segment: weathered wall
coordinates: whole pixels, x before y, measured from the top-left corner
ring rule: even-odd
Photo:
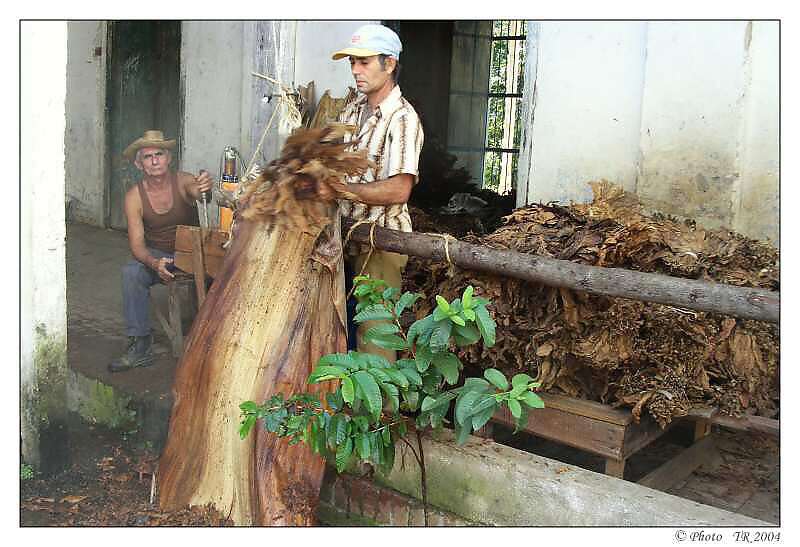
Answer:
[[[536,51],[534,79],[526,81],[525,98],[528,119],[522,160],[519,204],[551,200],[586,201],[592,198],[587,181],[604,177],[638,193],[645,206],[675,215],[691,217],[708,227],[731,227],[753,237],[776,239],[778,231],[778,22],[719,21],[673,22],[529,22],[529,48]]]
[[[535,201],[568,200],[583,201],[591,198],[591,191],[585,181],[607,177],[629,190],[635,189],[641,121],[641,97],[644,75],[647,22],[543,22],[529,23],[527,48],[536,67],[535,79],[525,79],[525,103],[531,103],[534,90],[536,94],[533,124],[526,133],[524,147],[530,147],[527,176],[530,181],[526,192],[522,182],[518,194],[521,205]],[[524,177],[525,166],[520,165],[520,179]]]
[[[57,441],[65,439],[62,420],[65,406],[66,332],[65,209],[61,196],[65,195],[65,114],[67,54],[67,22],[23,21],[21,25],[21,128],[20,186],[21,190],[20,233],[21,266],[20,363],[22,460],[37,466],[49,467],[64,455],[58,453]]]
[[[104,204],[105,166],[103,151],[105,147],[105,111],[107,24],[103,21],[72,21],[67,23],[68,37],[66,112],[66,197],[72,218],[80,222],[98,226],[104,226],[105,208]]]
[[[181,145],[181,169],[196,174],[202,169],[207,170],[214,180],[218,177],[220,156],[225,146],[231,145],[241,150],[242,137],[248,134],[243,129],[242,96],[245,82],[250,77],[243,50],[243,21],[184,21],[181,28],[181,79],[183,91],[183,125]],[[218,208],[208,207],[210,225],[216,225],[218,221]]]
[[[333,52],[348,45],[352,34],[359,26],[369,23],[377,23],[377,21],[344,21],[297,21],[295,47],[294,77],[296,85],[305,85],[312,79],[315,83],[316,94],[315,103],[328,89],[333,97],[342,97],[346,94],[348,86],[354,86],[348,60],[332,61],[331,56]]]

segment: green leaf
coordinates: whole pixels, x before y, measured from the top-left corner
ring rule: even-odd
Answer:
[[[391,368],[393,365],[384,357],[380,355],[369,353],[359,353],[359,358],[363,363],[369,367],[384,369]]]
[[[254,426],[256,422],[256,416],[250,414],[241,424],[239,430],[239,435],[242,440],[247,437]]]
[[[355,437],[355,444],[357,449],[357,453],[360,459],[365,460],[369,459],[371,453],[371,449],[369,441],[369,438],[367,434],[360,434]]]
[[[394,335],[382,335],[380,336],[374,336],[366,340],[372,343],[375,345],[384,349],[401,350],[409,349],[406,341],[399,337]]]
[[[358,297],[359,296],[363,296],[371,292],[372,292],[372,288],[367,284],[359,284],[355,289],[353,292],[354,295]]]
[[[239,407],[244,413],[248,413],[253,414],[258,410],[258,405],[253,401],[245,401],[240,404]]]
[[[392,442],[389,445],[382,447],[381,451],[382,453],[382,462],[379,466],[382,472],[387,473],[391,471],[394,465],[395,455],[395,446]]]
[[[335,460],[336,462],[336,468],[339,473],[343,472],[346,468],[352,455],[353,445],[353,440],[351,437],[347,437],[346,441],[337,448]]]
[[[346,376],[342,381],[341,390],[342,399],[348,404],[352,404],[355,394],[355,387],[351,378]]]
[[[463,347],[477,342],[480,338],[480,333],[477,327],[473,324],[463,326],[455,325],[453,329],[454,340],[459,347]]]
[[[399,390],[394,384],[384,383],[380,385],[381,390],[387,395],[390,405],[391,412],[395,413],[399,412]]]
[[[406,405],[409,411],[416,411],[419,405],[419,392],[415,391],[410,391],[408,392],[403,392],[403,398]]]
[[[476,319],[476,315],[473,309],[464,309],[462,313],[467,320],[471,321],[475,321]]]
[[[335,442],[337,446],[342,444],[346,437],[348,432],[348,421],[346,417],[336,422],[335,435]]]
[[[317,366],[326,366],[330,365],[343,367],[349,370],[355,370],[357,366],[351,354],[349,353],[336,353],[334,354],[328,354],[324,356],[318,361]]]
[[[485,380],[481,378],[474,377],[470,377],[465,379],[464,385],[461,391],[475,391],[481,393],[487,393],[490,389],[490,383]]]
[[[379,384],[384,383],[391,382],[391,377],[384,371],[387,369],[371,368],[366,371],[374,377]]]
[[[476,322],[484,341],[484,345],[487,347],[492,347],[495,343],[495,323],[488,312],[485,306],[479,306],[475,308],[476,316]]]
[[[427,345],[418,345],[417,347],[415,364],[416,368],[420,373],[424,373],[429,367],[431,363],[433,358],[433,354],[430,349]]]
[[[493,397],[489,396],[488,398],[482,400],[473,407],[472,424],[473,429],[477,430],[484,426],[489,421],[496,411],[497,403]],[[480,404],[486,401],[487,406],[484,408],[480,408]]]
[[[484,377],[491,382],[494,386],[503,391],[507,390],[509,386],[508,381],[503,373],[497,369],[493,368],[489,368],[484,371]]]
[[[395,334],[400,330],[398,326],[394,323],[390,323],[380,323],[373,326],[365,332],[365,336],[378,336]]]
[[[466,424],[468,419],[472,414],[472,409],[476,402],[482,396],[479,392],[469,391],[464,393],[463,393],[457,398],[455,408],[455,417],[456,423],[462,425]]]
[[[389,301],[390,300],[394,300],[400,293],[400,289],[393,287],[388,287],[383,291],[382,296],[383,300]]]
[[[341,367],[335,366],[317,366],[308,378],[306,383],[312,384],[333,379],[341,379],[347,374],[347,370]]]
[[[398,369],[393,368],[389,368],[382,371],[390,378],[392,383],[400,387],[405,389],[409,386],[409,382],[405,375],[401,373]]]
[[[326,395],[326,400],[329,406],[333,412],[338,412],[344,405],[343,393],[341,389],[337,389],[334,393],[330,393]],[[352,404],[352,401],[349,402]]]
[[[362,323],[366,321],[379,320],[393,320],[393,314],[382,304],[372,304],[362,309],[362,311],[355,315],[354,320],[358,323]]]
[[[513,387],[517,387],[522,385],[526,387],[534,379],[526,373],[520,373],[515,375],[512,379],[511,383]]]
[[[450,306],[448,302],[442,296],[438,295],[435,298],[435,299],[437,303],[437,308],[441,310],[442,312],[446,313],[450,311]]]
[[[465,326],[466,324],[465,320],[461,317],[457,315],[453,315],[449,317],[453,323],[460,326]]]
[[[522,410],[520,403],[515,399],[509,399],[507,402],[509,409],[511,413],[515,418],[519,418],[521,414]]]
[[[521,406],[521,411],[520,416],[516,419],[514,433],[516,434],[519,430],[524,428],[527,424],[528,410],[527,406]]]
[[[536,394],[529,391],[524,394],[522,401],[527,405],[532,408],[545,408],[544,401]]]
[[[471,431],[471,421],[468,425],[463,425],[456,424],[455,433],[456,431],[456,440],[457,444],[462,445],[467,441],[470,435]]]
[[[434,323],[433,317],[429,315],[424,318],[416,321],[412,324],[407,333],[407,337],[409,344],[413,344],[418,336],[429,331]]]
[[[356,384],[357,388],[364,400],[370,414],[377,420],[381,412],[383,402],[379,387],[372,375],[364,371],[357,371],[352,377]]]
[[[437,370],[442,373],[447,383],[451,385],[455,384],[458,381],[460,368],[463,366],[458,358],[455,354],[448,352],[444,353],[434,354],[433,363]]]
[[[331,450],[335,450],[338,445],[338,435],[340,424],[345,422],[345,427],[346,429],[346,418],[344,414],[334,414],[330,420],[326,427],[326,444]]]
[[[435,354],[446,350],[449,344],[449,340],[453,324],[452,322],[446,319],[436,323],[433,329],[430,340],[430,348]]]
[[[422,295],[415,293],[407,292],[403,294],[395,305],[394,311],[396,316],[400,317],[404,310],[415,303]]]
[[[418,386],[422,385],[422,378],[416,369],[408,368],[402,368],[404,369],[399,369],[402,374],[405,375],[411,385],[412,384]]]
[[[458,394],[449,390],[448,392],[444,392],[435,397],[430,396],[426,396],[423,401],[420,411],[425,412],[437,408],[448,405],[450,401],[456,398]]]
[[[462,298],[462,305],[465,310],[472,308],[472,297],[474,290],[470,284],[464,291]]]

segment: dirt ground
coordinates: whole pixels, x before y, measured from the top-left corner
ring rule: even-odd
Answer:
[[[225,526],[231,524],[214,511],[201,508],[195,508],[174,512],[161,512],[157,505],[150,503],[151,485],[155,458],[148,448],[148,444],[100,426],[92,426],[74,421],[70,426],[70,462],[65,470],[49,478],[36,477],[21,482],[20,527],[104,527],[108,526],[137,527],[160,526]]]

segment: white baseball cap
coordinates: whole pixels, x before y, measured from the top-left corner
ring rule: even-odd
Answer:
[[[350,41],[350,46],[335,52],[332,57],[333,60],[338,60],[349,56],[360,57],[367,57],[382,54],[394,57],[398,60],[402,49],[402,44],[397,34],[392,30],[386,26],[375,24],[369,24],[359,27],[353,34]]]

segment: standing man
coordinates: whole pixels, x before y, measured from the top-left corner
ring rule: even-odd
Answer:
[[[201,200],[201,193],[209,191],[213,183],[207,172],[201,170],[197,177],[185,172],[177,172],[169,169],[172,158],[171,151],[177,142],[173,139],[167,141],[161,131],[149,130],[125,149],[122,155],[144,173],[143,179],[126,192],[124,205],[127,222],[129,246],[134,259],[122,267],[123,306],[128,342],[127,351],[109,365],[109,371],[116,372],[152,365],[154,358],[152,351],[152,337],[149,316],[149,291],[151,286],[160,281],[167,284],[175,278],[172,270],[177,225],[198,225],[198,215],[194,200]]]
[[[341,113],[339,121],[359,127],[356,134],[345,137],[346,141],[358,139],[355,150],[367,150],[368,158],[375,163],[363,176],[347,178],[346,190],[356,197],[352,200],[340,200],[340,207],[343,217],[357,221],[366,219],[375,222],[380,226],[406,232],[413,231],[407,204],[412,188],[418,181],[418,162],[424,138],[422,126],[414,108],[402,95],[398,82],[402,44],[396,33],[383,25],[369,24],[359,27],[352,36],[349,46],[334,53],[333,60],[348,58],[359,96]],[[401,288],[403,270],[407,261],[407,256],[375,249],[364,268],[369,248],[352,245],[346,251],[345,261],[353,273],[358,274],[362,269],[374,279],[383,279],[391,287]],[[358,327],[358,350],[384,355],[393,362],[396,352],[361,343],[361,336],[373,324],[365,323]]]

